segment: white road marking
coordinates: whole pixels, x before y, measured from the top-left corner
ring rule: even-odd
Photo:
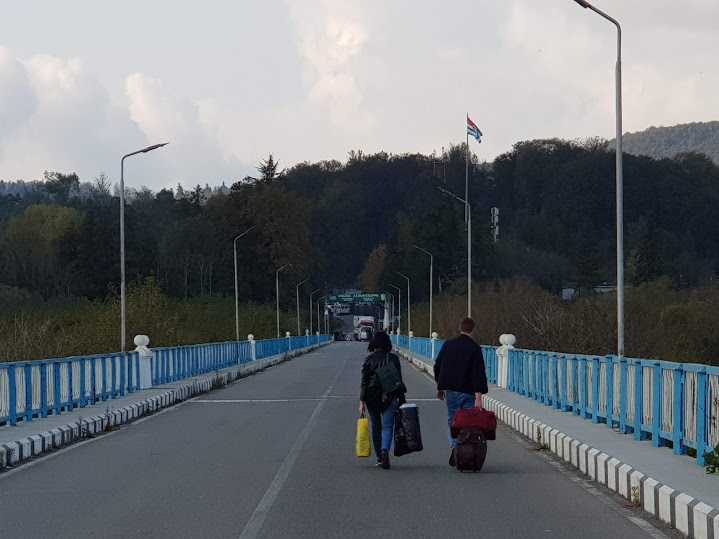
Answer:
[[[240,535],[239,539],[254,539],[259,536],[267,516],[290,475],[291,471],[309,436],[314,427],[318,417],[328,399],[327,398],[332,391],[340,376],[345,370],[347,359],[345,359],[337,374],[325,393],[314,409],[308,421],[300,433],[281,465],[267,490],[253,512]]]
[[[173,403],[157,412],[142,417],[117,426],[117,429],[109,432],[100,433],[91,438],[76,442],[62,448],[49,453],[45,453],[33,458],[29,461],[25,461],[15,465],[11,468],[0,473],[0,480],[11,476],[19,472],[30,468],[36,465],[58,456],[66,452],[80,447],[89,443],[104,439],[119,432],[125,428],[137,425],[179,408],[184,405],[196,401],[200,397],[193,397],[183,401]],[[244,377],[233,381],[228,386],[237,384],[249,378],[250,377]],[[274,366],[279,366],[287,362],[283,362]],[[264,369],[257,372],[262,372],[267,369]],[[172,386],[160,386],[169,388]]]

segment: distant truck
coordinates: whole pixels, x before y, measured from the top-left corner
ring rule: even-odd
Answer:
[[[375,331],[375,318],[370,316],[354,316],[353,321],[353,326],[354,340],[361,341],[367,341],[371,340]]]

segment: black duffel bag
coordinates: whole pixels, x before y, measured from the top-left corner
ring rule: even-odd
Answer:
[[[419,420],[418,407],[414,404],[403,404],[397,411],[395,418],[394,441],[394,456],[399,457],[414,452],[422,451],[423,447]]]

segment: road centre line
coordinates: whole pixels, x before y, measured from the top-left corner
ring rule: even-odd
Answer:
[[[267,490],[253,512],[250,518],[239,536],[240,539],[254,539],[260,535],[266,518],[288,478],[296,461],[313,429],[321,411],[328,399],[327,398],[334,388],[341,375],[345,370],[348,359],[345,359],[332,382],[321,399],[315,407],[308,421],[300,433],[281,465]]]

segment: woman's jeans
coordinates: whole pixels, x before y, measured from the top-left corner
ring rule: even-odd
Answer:
[[[451,435],[451,429],[452,421],[456,411],[460,409],[467,409],[475,407],[475,395],[453,391],[445,391],[445,397],[448,413],[448,423],[450,428],[449,441],[451,447],[456,447],[456,440]]]
[[[383,413],[380,408],[372,408],[368,407],[368,410],[372,426],[372,438],[376,456],[380,456],[380,449],[389,451],[391,447],[393,437],[394,423],[395,416],[398,406],[398,400],[394,399]]]

